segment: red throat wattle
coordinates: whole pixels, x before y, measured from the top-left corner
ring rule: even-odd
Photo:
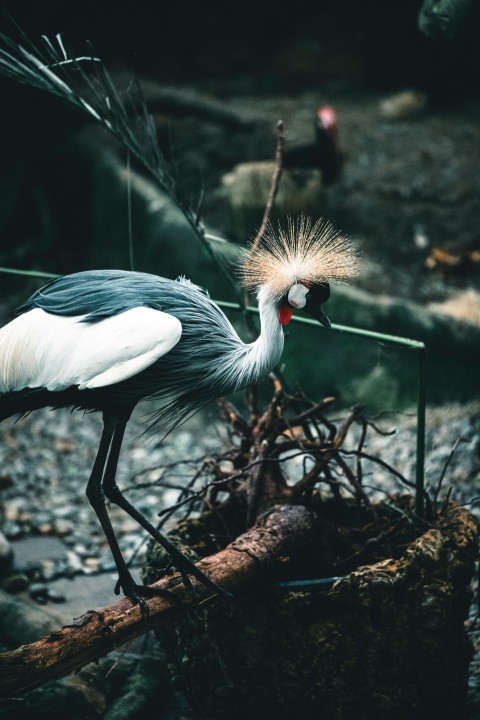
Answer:
[[[281,305],[278,309],[279,320],[282,326],[286,325],[290,322],[292,315],[293,310],[291,306],[287,304]]]

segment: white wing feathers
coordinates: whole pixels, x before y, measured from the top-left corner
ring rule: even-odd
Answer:
[[[38,308],[21,315],[0,329],[0,392],[17,391],[26,388],[44,387],[52,391],[59,391],[76,384],[81,389],[91,389],[107,386],[127,379],[139,373],[171,350],[181,338],[182,328],[180,321],[171,315],[146,307],[137,307],[117,315],[92,323],[81,322],[82,316],[68,317],[49,314]]]

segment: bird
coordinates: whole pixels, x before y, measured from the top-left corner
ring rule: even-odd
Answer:
[[[316,168],[321,170],[323,185],[331,185],[341,176],[344,158],[339,146],[337,114],[334,108],[328,105],[321,105],[314,110],[314,142],[293,146],[285,149],[283,159],[285,168]]]
[[[116,472],[126,426],[138,402],[155,399],[157,408],[151,417],[150,429],[163,437],[214,399],[256,384],[269,374],[282,357],[284,330],[295,310],[304,310],[329,327],[323,306],[330,296],[330,283],[346,281],[357,272],[357,257],[352,241],[325,221],[300,216],[275,229],[269,225],[261,241],[246,248],[240,268],[240,280],[247,291],[257,293],[260,331],[256,340],[244,343],[220,307],[204,289],[184,277],[171,279],[140,271],[111,269],[86,270],[56,278],[37,291],[18,308],[13,319],[0,329],[0,421],[44,408],[69,408],[102,414],[103,430],[85,493],[106,535],[118,573],[115,593],[122,593],[148,614],[145,598],[156,591],[135,582],[121,552],[108,511],[106,498],[124,510],[164,548],[188,588],[194,592],[191,576],[217,593],[222,590],[130,503],[116,483]],[[21,45],[0,34],[0,73],[60,95],[77,105],[115,134],[125,146],[132,150],[162,186],[174,193],[165,171],[147,110],[130,122],[127,112],[98,58],[88,57],[95,69],[93,80],[84,73],[80,60],[68,57],[60,38],[56,47],[46,39],[48,59],[23,39]],[[79,78],[88,92],[79,91]],[[192,213],[188,220],[198,229]]]

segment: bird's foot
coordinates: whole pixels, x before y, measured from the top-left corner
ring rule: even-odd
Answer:
[[[121,589],[124,595],[130,599],[134,605],[138,604],[142,614],[145,618],[149,616],[149,609],[145,599],[149,597],[156,597],[160,596],[177,603],[182,603],[176,594],[168,590],[135,583],[130,575],[128,578],[119,578],[115,586],[115,594],[119,594]]]
[[[161,561],[153,564],[155,571],[155,575],[157,580],[163,577],[172,569],[178,571],[186,588],[190,591],[194,604],[200,602],[200,595],[191,580],[191,576],[196,578],[200,582],[211,590],[227,599],[231,600],[235,597],[229,592],[210,579],[205,573],[199,569],[191,559],[177,548],[173,543],[158,535],[156,531],[151,535],[162,545],[165,556],[162,557]]]
[[[174,563],[172,557],[168,556],[166,560],[164,560],[160,563],[150,563],[155,571],[155,578],[157,582],[168,574],[171,570],[174,571],[177,569],[181,576],[183,583],[190,593],[194,604],[197,604],[200,600],[200,596],[193,584],[190,578],[189,573],[184,567],[179,567],[183,563],[178,564],[178,558],[176,558],[177,563]],[[230,597],[232,596],[214,583],[213,589],[222,594],[226,594]],[[187,562],[188,569],[191,562],[187,556],[183,555],[183,557]],[[193,567],[197,567],[193,564],[192,562]]]
[[[194,577],[205,586],[225,598],[230,600],[234,599],[234,595],[223,588],[213,581],[204,573],[184,554],[177,550],[172,556],[172,562],[180,573],[184,584],[190,592],[195,603],[200,599],[197,591],[193,585],[190,576]]]

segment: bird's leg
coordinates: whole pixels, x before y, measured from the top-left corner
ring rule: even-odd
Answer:
[[[113,434],[108,461],[103,480],[103,491],[108,499],[123,509],[145,529],[166,551],[172,559],[173,564],[181,574],[184,584],[195,594],[189,576],[190,575],[195,577],[206,586],[218,593],[231,597],[231,594],[226,591],[211,580],[187,557],[140,513],[123,495],[115,480],[117,464],[126,425],[128,421],[128,417],[116,420],[116,426]]]
[[[92,506],[96,513],[110,547],[119,576],[115,591],[117,595],[121,586],[126,596],[134,602],[138,603],[144,615],[148,615],[148,607],[141,595],[137,592],[139,588],[134,581],[128,569],[117,541],[105,503],[105,498],[102,486],[102,479],[110,461],[109,452],[117,423],[111,418],[104,418],[104,426],[98,451],[87,487],[86,494]]]

